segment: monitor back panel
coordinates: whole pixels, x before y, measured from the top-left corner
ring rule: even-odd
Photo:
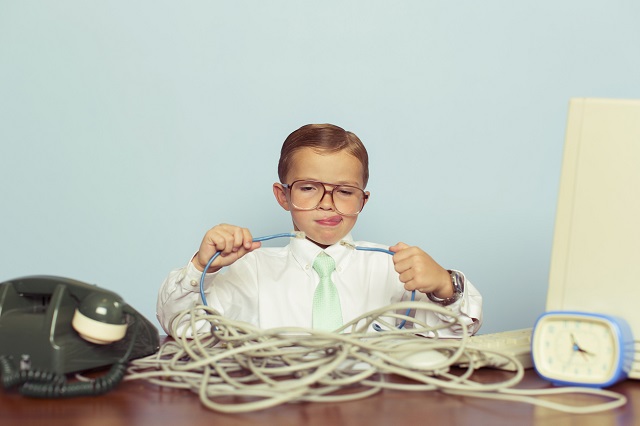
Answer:
[[[636,342],[636,360],[632,367],[631,378],[640,378],[639,342],[640,338],[640,100],[626,100],[577,98],[570,101],[553,243],[546,310],[576,310],[611,314],[623,317],[630,323]]]

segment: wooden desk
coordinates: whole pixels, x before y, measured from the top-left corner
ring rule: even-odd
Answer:
[[[123,382],[113,391],[103,396],[48,400],[30,399],[13,392],[0,391],[0,425],[20,425],[75,426],[162,425],[185,426],[208,425],[318,425],[327,426],[350,425],[390,425],[399,426],[426,425],[543,425],[547,426],[562,425],[598,426],[634,424],[634,413],[640,410],[640,381],[628,380],[610,388],[626,395],[630,401],[623,407],[602,413],[583,415],[573,415],[521,403],[489,400],[448,395],[437,392],[414,392],[386,390],[368,398],[350,402],[334,403],[307,403],[287,404],[261,411],[244,414],[226,414],[210,411],[201,404],[196,395],[188,391],[161,388],[142,381]],[[522,388],[543,388],[551,385],[538,377],[534,370],[527,370],[525,378],[517,387]],[[510,373],[494,370],[484,369],[476,372],[480,380],[497,380]],[[572,397],[563,397],[555,400],[571,404]],[[640,424],[640,415],[635,423]]]

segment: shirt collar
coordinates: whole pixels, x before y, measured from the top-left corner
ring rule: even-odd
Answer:
[[[291,252],[293,256],[302,268],[306,271],[310,271],[314,261],[322,249],[310,240],[301,238],[293,238],[290,244]],[[347,234],[341,241],[326,248],[323,251],[333,258],[336,264],[336,268],[339,272],[353,252],[353,239],[351,234]],[[347,245],[341,243],[344,241]]]

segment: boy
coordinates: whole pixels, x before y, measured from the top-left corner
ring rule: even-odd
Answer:
[[[222,223],[206,232],[197,253],[185,268],[172,271],[163,284],[158,295],[157,316],[164,330],[171,336],[174,318],[181,312],[197,304],[202,304],[199,285],[202,272],[215,252],[221,253],[210,266],[205,278],[205,292],[208,304],[226,317],[251,323],[264,329],[291,326],[332,330],[365,313],[408,298],[411,291],[416,290],[416,299],[447,306],[453,314],[461,316],[471,335],[478,330],[482,319],[482,296],[461,272],[445,270],[420,248],[401,243],[388,248],[394,255],[372,251],[353,250],[353,245],[388,249],[383,245],[353,241],[351,231],[370,194],[364,190],[369,176],[367,151],[356,135],[332,124],[309,124],[291,133],[282,146],[278,169],[280,183],[273,183],[274,196],[282,208],[290,212],[295,230],[304,232],[305,238],[293,238],[287,246],[276,248],[261,248],[261,242],[254,242],[248,229]],[[416,314],[429,325],[448,323],[452,319],[423,309]],[[455,324],[438,332],[441,337],[455,337],[461,335],[460,324]],[[208,324],[203,322],[198,331],[208,331]],[[329,292],[329,303],[325,292],[321,294],[321,287]],[[319,263],[330,266],[326,272]],[[186,323],[178,325],[179,334]]]

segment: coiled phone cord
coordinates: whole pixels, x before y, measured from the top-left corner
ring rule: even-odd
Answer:
[[[202,302],[204,306],[208,306],[204,288],[204,282],[206,274],[214,260],[222,253],[218,250],[210,259],[206,265],[201,275],[199,286]],[[304,238],[306,237],[304,232],[294,232],[290,233],[283,233],[253,238],[253,242],[260,242],[278,238]],[[357,246],[345,241],[341,241],[341,245],[354,249],[364,251],[373,251],[386,253],[392,256],[396,253],[386,249],[374,247]],[[372,327],[377,331],[383,331],[383,329],[375,322]],[[399,330],[404,327],[406,320],[403,320],[398,326]],[[415,301],[415,290],[412,290],[411,301]],[[409,316],[410,312],[409,308],[405,315]]]
[[[2,383],[4,388],[7,389],[29,382],[44,383],[49,383],[57,385],[63,384],[66,381],[64,375],[58,373],[32,369],[24,370],[15,369],[12,357],[4,355],[0,356],[0,374],[2,378]]]
[[[139,322],[134,319],[133,329],[131,337],[131,342],[125,354],[111,366],[110,370],[103,376],[90,381],[67,382],[65,375],[56,373],[39,370],[17,371],[10,357],[0,355],[0,372],[2,376],[3,386],[7,389],[20,385],[20,393],[26,396],[41,398],[55,398],[99,395],[108,392],[121,382],[127,371],[128,363],[134,347],[140,326]]]

